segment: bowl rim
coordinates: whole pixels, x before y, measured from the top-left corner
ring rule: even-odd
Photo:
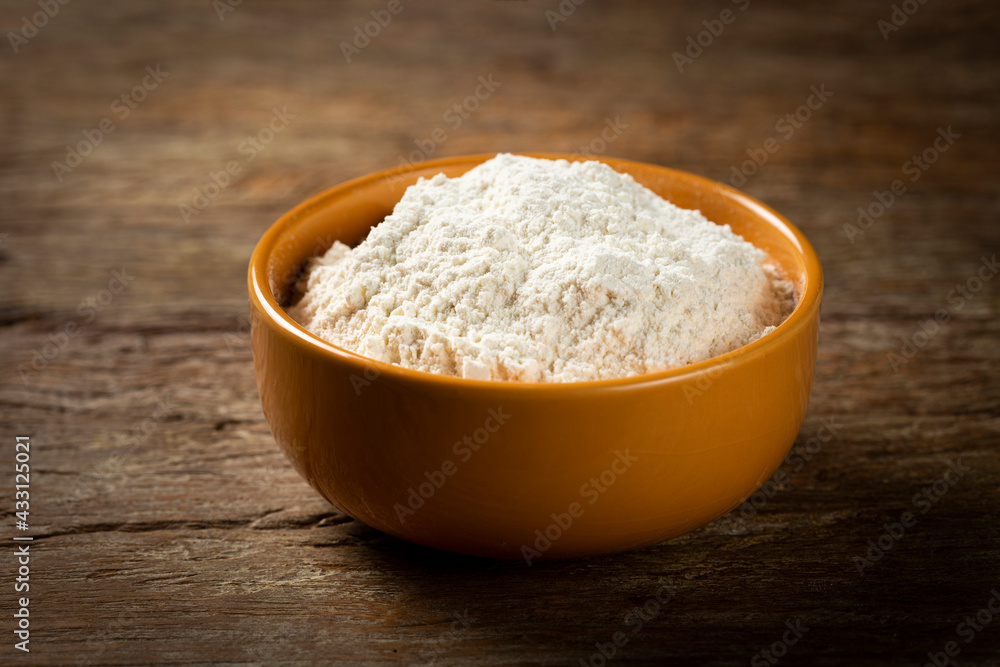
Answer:
[[[268,263],[277,242],[288,229],[307,216],[332,205],[351,190],[414,172],[463,164],[474,166],[497,155],[493,152],[441,158],[384,169],[340,183],[309,198],[281,216],[266,231],[254,248],[248,268],[248,285],[252,309],[266,317],[284,337],[325,357],[355,368],[358,373],[370,372],[373,368],[378,375],[454,389],[501,391],[530,391],[571,393],[583,390],[622,389],[659,383],[683,381],[764,355],[780,341],[795,335],[802,327],[807,326],[820,306],[824,280],[822,269],[814,249],[799,229],[783,216],[765,204],[730,186],[695,174],[655,164],[613,157],[575,154],[526,152],[515,154],[544,159],[578,161],[597,160],[615,168],[633,166],[651,168],[693,181],[704,191],[719,192],[753,212],[789,240],[805,267],[805,279],[796,305],[791,314],[773,330],[753,341],[729,352],[698,362],[657,372],[616,378],[570,382],[515,382],[470,379],[407,368],[367,357],[325,341],[295,322],[279,304],[269,288]]]

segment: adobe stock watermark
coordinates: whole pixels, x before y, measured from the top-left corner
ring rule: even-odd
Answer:
[[[726,369],[732,365],[733,361],[728,359],[699,373],[695,376],[686,381],[682,387],[682,392],[689,405],[693,405],[695,401],[710,391],[715,384],[716,380],[723,376]]]
[[[470,616],[468,610],[464,610],[460,613],[454,613],[450,624],[447,630],[433,636],[429,646],[423,644],[417,654],[424,665],[433,665],[440,658],[445,657],[455,642],[476,622],[476,618]]]
[[[379,37],[382,32],[391,22],[394,17],[402,12],[404,8],[402,0],[389,0],[385,8],[369,11],[373,19],[361,25],[355,25],[353,38],[351,42],[344,41],[340,42],[339,46],[347,64],[351,64],[354,57],[358,55],[371,44],[373,40]]]
[[[970,643],[991,624],[995,617],[1000,616],[1000,592],[996,587],[990,591],[991,595],[984,607],[980,608],[975,614],[966,616],[964,620],[957,624],[955,632],[966,644]],[[952,664],[952,659],[961,654],[961,645],[956,641],[947,641],[940,652],[928,652],[928,662],[924,663],[924,667],[945,667]]]
[[[502,86],[502,82],[496,81],[491,73],[487,75],[480,75],[477,80],[477,85],[472,93],[443,112],[441,119],[445,126],[436,126],[426,137],[413,140],[417,149],[411,152],[406,156],[400,155],[397,169],[396,178],[402,176],[404,170],[414,164],[425,160],[435,153],[437,149],[449,139],[449,131],[453,132],[459,130],[466,120],[474,113]]]
[[[868,547],[862,556],[851,556],[851,561],[862,577],[865,573],[865,569],[871,567],[895,546],[918,522],[919,516],[912,511],[903,511],[896,522],[885,522],[883,526],[884,532],[876,538],[867,540]],[[961,456],[954,461],[948,461],[942,477],[933,483],[924,487],[911,498],[911,507],[922,515],[927,514],[948,492],[956,484],[972,469],[962,464]]]
[[[350,380],[356,396],[360,396],[364,388],[369,386],[380,377],[381,373],[373,364],[366,364],[364,369],[361,374],[355,373],[351,373]]]
[[[122,612],[115,619],[108,622],[88,622],[87,630],[94,628],[93,634],[88,634],[85,644],[85,649],[80,651],[76,656],[73,664],[79,667],[83,667],[95,664],[107,664],[100,662],[112,644],[136,637],[135,614]]]
[[[693,35],[689,35],[686,40],[687,45],[683,53],[675,50],[672,55],[673,60],[679,72],[683,74],[685,67],[691,64],[704,53],[705,49],[710,48],[723,33],[726,26],[734,23],[738,15],[731,8],[722,9],[717,18],[703,20],[702,24],[705,29]],[[750,0],[731,0],[732,4],[736,5],[740,12],[745,11],[750,5]]]
[[[458,464],[451,458],[445,458],[436,469],[424,472],[425,481],[409,488],[406,504],[395,502],[394,509],[401,524],[405,524],[406,519],[415,514],[457,473],[461,464],[468,463],[481,448],[488,443],[491,437],[511,419],[511,415],[505,412],[501,406],[487,410],[487,416],[482,425],[452,444],[452,453],[459,459]]]
[[[609,117],[605,117],[605,125],[599,135],[586,144],[580,146],[578,150],[579,154],[591,157],[603,154],[607,150],[608,146],[621,136],[625,130],[629,128],[629,124],[624,123],[620,120],[620,116],[616,115],[613,120]]]
[[[741,187],[776,153],[782,148],[782,141],[791,140],[798,131],[811,119],[814,112],[822,108],[835,93],[827,90],[825,84],[810,86],[810,94],[804,103],[791,112],[778,119],[774,125],[774,130],[780,137],[768,137],[760,147],[747,149],[748,159],[737,165],[731,166],[730,183],[735,187]]]
[[[70,0],[38,0],[37,5],[41,9],[30,16],[23,16],[20,28],[17,32],[11,31],[7,33],[8,40],[15,54],[19,53],[20,48],[36,36],[48,24],[50,20],[55,18],[60,11]]]
[[[595,642],[594,646],[596,650],[586,659],[580,657],[579,662],[580,667],[605,667],[609,661],[619,656],[620,652],[626,647],[634,635],[639,634],[647,624],[659,616],[663,610],[676,596],[679,586],[674,583],[673,579],[668,579],[666,583],[662,583],[656,592],[641,605],[632,608],[624,615],[623,624],[631,630],[631,637],[625,630],[618,630],[613,633],[607,642]]]
[[[142,444],[158,429],[160,424],[167,418],[175,406],[162,397],[158,397],[156,406],[149,416],[141,420],[134,422],[124,437],[124,441],[128,446],[127,451],[118,455],[118,459],[131,453]]]
[[[77,502],[91,498],[99,494],[99,487],[109,490],[114,488],[110,481],[120,475],[125,459],[150,438],[168,417],[175,406],[162,396],[157,399],[157,404],[149,415],[141,420],[135,421],[121,438],[127,447],[124,451],[114,453],[94,466],[81,476],[80,484],[60,502]]]
[[[206,209],[232,182],[233,178],[243,173],[244,170],[298,115],[289,112],[285,106],[280,109],[273,107],[271,116],[266,125],[252,135],[248,135],[237,145],[237,152],[244,158],[240,160],[229,160],[222,170],[210,171],[206,182],[194,188],[190,198],[178,204],[178,211],[186,224]]]
[[[907,192],[907,187],[903,180],[897,179],[892,182],[886,191],[873,191],[874,200],[866,207],[857,207],[858,216],[856,224],[846,223],[842,227],[848,240],[853,244],[856,237],[863,235],[901,197]],[[953,131],[950,125],[946,128],[937,127],[937,135],[932,143],[918,155],[914,155],[902,165],[903,176],[908,176],[911,183],[918,181],[925,172],[936,163],[942,154],[951,148],[961,135]]]
[[[557,8],[558,12],[551,9],[547,9],[544,14],[552,31],[556,30],[560,23],[565,22],[569,17],[573,15],[579,6],[583,4],[586,0],[561,0]]]
[[[212,0],[212,7],[215,11],[219,21],[223,22],[228,14],[235,11],[243,2],[243,0]]]
[[[834,440],[840,427],[834,423],[833,419],[825,418],[820,420],[821,425],[814,436],[809,438],[804,444],[789,451],[784,460],[784,464],[791,467],[793,474],[801,471],[810,460],[822,449],[824,445]],[[752,519],[760,509],[782,489],[789,482],[789,473],[781,468],[752,495],[739,506],[739,515],[745,519]]]
[[[888,20],[880,18],[876,23],[876,27],[879,29],[884,41],[888,42],[890,34],[899,30],[908,22],[909,18],[918,12],[922,5],[926,4],[927,0],[904,0],[899,4],[892,4],[891,11]]]
[[[76,312],[78,319],[71,319],[60,328],[48,335],[49,342],[32,351],[31,362],[18,364],[17,371],[23,384],[27,384],[29,378],[40,374],[59,356],[72,340],[81,334],[85,326],[92,323],[113,301],[120,294],[131,284],[135,277],[127,273],[126,268],[111,270],[111,276],[105,287],[95,294],[82,299],[77,305]]]
[[[988,282],[1000,271],[1000,267],[995,254],[988,258],[984,256],[975,274],[962,283],[957,284],[946,296],[947,308],[938,308],[932,317],[920,322],[916,330],[908,336],[902,336],[899,350],[887,352],[887,360],[893,372],[897,373],[937,336],[943,326],[952,320],[953,312],[960,311],[971,299],[975,298]]]
[[[105,140],[107,136],[114,132],[118,127],[114,119],[120,122],[125,121],[138,106],[147,98],[148,94],[157,88],[171,74],[160,70],[160,64],[145,67],[146,74],[139,83],[113,100],[109,107],[112,114],[101,119],[94,127],[82,130],[83,139],[73,145],[66,145],[66,154],[62,162],[54,161],[50,164],[57,181],[62,182],[64,177],[81,165]]]
[[[238,350],[244,349],[246,343],[250,340],[251,330],[251,324],[249,319],[246,315],[241,315],[236,318],[237,323],[236,328],[232,331],[223,332],[223,340],[226,345],[227,354],[232,354]]]
[[[533,561],[540,558],[571,528],[575,521],[585,514],[586,506],[580,502],[574,501],[568,504],[565,511],[551,514],[552,523],[534,531],[535,539],[532,545],[522,544],[521,553],[529,567],[533,565]],[[617,450],[610,466],[583,484],[579,490],[579,496],[589,505],[594,505],[616,482],[619,478],[627,472],[638,459],[630,454],[628,447],[623,451]]]
[[[788,619],[785,623],[785,629],[780,640],[776,641],[753,656],[750,661],[751,667],[767,667],[777,664],[781,658],[788,654],[790,648],[799,642],[809,629],[798,619]]]

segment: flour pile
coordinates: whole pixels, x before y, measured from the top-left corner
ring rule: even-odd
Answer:
[[[452,180],[441,174],[411,186],[389,216],[355,249],[336,242],[324,256],[313,259],[301,284],[305,294],[287,312],[313,334],[363,356],[422,371],[483,380],[561,382],[596,380],[648,373],[701,361],[745,345],[777,326],[795,306],[793,288],[767,263],[766,255],[726,227],[709,222],[699,211],[681,209],[603,163],[555,161],[501,154]]]

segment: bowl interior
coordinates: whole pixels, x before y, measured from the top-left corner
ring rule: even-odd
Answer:
[[[371,228],[390,214],[407,187],[421,178],[443,173],[450,177],[459,176],[493,155],[481,155],[439,160],[408,167],[386,170],[342,185],[309,200],[292,211],[284,219],[285,224],[276,226],[266,266],[268,286],[277,306],[287,306],[296,280],[308,258],[324,253],[336,240],[352,246],[363,240]],[[808,243],[793,226],[772,210],[740,192],[722,184],[690,174],[662,167],[613,158],[600,159],[619,171],[632,175],[637,181],[680,207],[700,210],[711,222],[730,225],[733,231],[765,252],[795,284],[800,307],[809,290],[809,282],[817,282],[818,263],[810,268]],[[584,156],[549,154],[530,154],[535,157],[576,161],[594,159]]]
[[[381,171],[341,184],[304,202],[282,217],[263,237],[252,256],[250,270],[251,296],[285,334],[319,351],[362,369],[372,367],[384,372],[438,383],[493,384],[497,383],[429,374],[371,360],[321,340],[296,323],[284,310],[291,302],[296,282],[309,259],[325,252],[337,240],[352,246],[363,240],[371,228],[388,216],[411,183],[442,173],[453,178],[494,156],[487,154],[443,159]],[[654,165],[613,158],[599,158],[680,207],[700,210],[712,222],[729,225],[733,231],[765,252],[795,286],[797,301],[794,311],[774,331],[738,349],[699,363],[641,376],[574,383],[514,383],[522,387],[567,391],[584,390],[586,386],[630,383],[695,373],[760,349],[778,336],[787,335],[806,322],[818,308],[822,291],[822,273],[817,257],[805,237],[789,222],[767,206],[726,185],[685,172]],[[579,161],[595,159],[587,156],[539,153],[529,153],[533,157]]]

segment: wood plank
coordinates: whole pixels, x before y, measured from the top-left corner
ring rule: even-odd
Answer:
[[[338,46],[381,5],[265,1],[241,4],[220,21],[211,2],[64,4],[37,36],[0,59],[0,282],[0,434],[32,437],[31,660],[36,664],[600,664],[598,647],[626,634],[613,659],[623,664],[752,664],[797,621],[806,628],[782,664],[854,665],[921,664],[956,640],[959,664],[1000,665],[996,619],[966,643],[955,628],[1000,589],[1000,381],[1000,292],[996,279],[959,301],[953,296],[1000,247],[996,182],[1000,95],[1000,17],[983,2],[926,3],[885,41],[876,24],[893,12],[890,2],[750,4],[584,2],[552,30],[545,16],[558,2],[410,3],[349,65]],[[288,466],[272,441],[256,396],[246,324],[245,268],[254,244],[275,218],[303,199],[347,179],[400,163],[440,126],[448,131],[432,157],[491,151],[575,151],[597,139],[608,121],[623,125],[605,153],[680,168],[724,181],[770,136],[781,144],[741,187],[796,222],[817,248],[827,279],[816,382],[786,484],[687,536],[631,553],[538,566],[465,558],[409,545],[352,521],[317,496]],[[671,56],[725,8],[737,18],[681,73]],[[51,165],[106,117],[116,128],[60,182]],[[203,211],[186,221],[178,208],[231,160],[242,170]],[[853,243],[844,228],[898,178],[908,189]],[[904,168],[948,126],[961,136],[914,182]],[[907,510],[917,523],[860,573],[856,561]],[[158,65],[169,74],[124,118],[111,105]],[[501,85],[455,128],[442,116],[474,92],[481,75]],[[813,85],[833,93],[790,137],[775,124],[806,102]],[[295,117],[251,160],[242,142],[265,126],[277,107]],[[913,497],[942,479],[949,463],[969,468],[924,514]],[[940,308],[951,317],[903,364],[891,360]],[[0,7],[1,24],[14,31],[38,5],[23,1]],[[13,535],[12,486],[0,485],[4,535]],[[835,424],[835,437],[803,460],[822,424]],[[0,479],[13,479],[11,447],[2,448]],[[81,332],[52,348],[69,322]],[[114,271],[132,276],[112,294]]]

